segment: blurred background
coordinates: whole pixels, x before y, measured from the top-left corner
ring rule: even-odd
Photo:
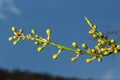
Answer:
[[[23,40],[25,41],[20,41],[18,45],[14,46],[13,46],[12,42],[8,42],[8,37],[13,35],[11,29],[14,25],[17,29],[21,28],[23,29],[25,34],[31,33],[31,29],[35,29],[39,35],[40,36],[46,37],[45,30],[49,28],[51,29],[53,33],[51,36],[51,40],[54,42],[59,43],[66,46],[72,47],[71,44],[74,40],[75,41],[80,45],[80,48],[82,43],[86,43],[90,48],[95,47],[93,46],[97,44],[97,41],[96,41],[91,38],[92,36],[87,33],[90,29],[83,16],[87,16],[93,23],[97,25],[98,31],[100,31],[111,36],[108,38],[113,38],[117,40],[118,44],[120,39],[119,37],[120,25],[120,4],[119,6],[120,1],[118,0],[64,0],[0,0],[0,65],[1,69],[5,69],[9,71],[19,70],[22,72],[26,71],[38,73],[42,74],[46,73],[51,75],[54,76],[58,76],[70,78],[88,79],[91,78],[97,80],[95,79],[106,80],[119,80],[120,78],[119,73],[120,75],[120,69],[119,71],[120,63],[120,56],[118,55],[112,55],[108,57],[104,57],[102,62],[98,64],[97,60],[93,61],[90,65],[85,62],[86,58],[89,58],[90,56],[83,55],[79,58],[74,63],[70,61],[71,56],[72,57],[76,55],[75,54],[71,52],[67,51],[63,51],[59,58],[56,60],[52,60],[52,55],[58,51],[59,50],[55,47],[48,45],[41,53],[37,52],[37,46],[35,46],[33,41]]]

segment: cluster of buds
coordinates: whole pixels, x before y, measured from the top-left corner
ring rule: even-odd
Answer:
[[[83,43],[81,46],[83,50],[82,51],[76,42],[72,42],[72,47],[74,48],[72,48],[65,46],[56,43],[51,41],[50,37],[52,32],[50,29],[47,29],[46,32],[47,38],[43,38],[42,36],[39,37],[34,29],[31,30],[32,35],[30,34],[25,35],[24,36],[23,31],[24,30],[20,29],[17,31],[15,27],[12,27],[12,31],[14,34],[14,36],[9,37],[9,41],[15,40],[13,42],[14,46],[15,45],[21,40],[30,40],[35,41],[35,45],[38,46],[37,51],[40,52],[45,48],[48,44],[56,47],[59,49],[57,53],[53,54],[52,58],[55,59],[57,59],[63,50],[71,51],[72,52],[76,53],[76,56],[72,57],[71,60],[72,62],[76,61],[78,57],[82,54],[90,55],[93,57],[91,58],[86,59],[86,63],[89,63],[96,59],[97,59],[99,63],[100,62],[102,61],[102,57],[105,56],[107,56],[113,53],[117,54],[118,53],[120,52],[120,44],[116,44],[114,39],[108,39],[106,35],[102,34],[102,33],[97,31],[97,26],[92,24],[90,20],[86,17],[85,18],[86,22],[87,22],[91,29],[91,30],[88,31],[88,33],[92,35],[94,39],[95,38],[96,39],[98,43],[97,44],[94,48],[90,48],[86,45],[88,44]],[[83,51],[84,50],[86,51]]]
[[[20,28],[18,32],[17,32],[15,27],[12,27],[12,32],[13,32],[15,36],[9,37],[9,41],[13,41],[11,40],[15,39],[13,43],[15,45],[19,42],[21,38],[24,39],[27,37],[24,37],[23,30],[21,29]]]
[[[81,52],[81,51],[76,42],[73,42],[72,45],[75,49],[76,47],[76,53],[75,51],[76,55],[77,56],[72,57],[71,60],[72,62],[76,61],[76,59],[80,56]]]
[[[86,17],[85,18],[86,20],[91,29],[88,33],[92,35],[93,37],[93,38],[97,39],[98,43],[95,47],[96,48],[92,49],[88,48],[87,52],[93,54],[97,54],[99,55],[95,55],[91,58],[86,59],[86,62],[89,63],[94,60],[97,59],[98,59],[98,62],[101,62],[102,61],[102,57],[105,56],[107,56],[113,53],[119,53],[120,51],[120,44],[116,45],[118,44],[116,44],[114,39],[111,39],[109,40],[106,35],[102,34],[102,33],[97,31],[97,26],[92,24],[90,20]]]
[[[32,35],[29,34],[25,35],[23,34],[23,30],[22,29],[19,29],[19,31],[17,31],[15,27],[12,27],[12,31],[14,33],[14,36],[9,37],[9,39],[7,40],[12,41],[12,40],[15,40],[13,42],[14,45],[16,45],[20,40],[24,40],[27,39],[27,40],[34,40],[35,41],[35,45],[37,45],[37,46],[40,45],[37,49],[39,52],[42,51],[45,48],[45,46],[47,46],[49,43],[50,42],[50,35],[51,35],[51,33],[52,33],[50,29],[48,29],[46,30],[46,34],[47,34],[47,39],[45,39],[45,38],[41,37],[38,36],[36,33],[36,31],[34,29],[31,30]],[[32,35],[34,35],[32,36]],[[33,37],[33,36],[35,36]],[[41,45],[42,45],[42,46]]]

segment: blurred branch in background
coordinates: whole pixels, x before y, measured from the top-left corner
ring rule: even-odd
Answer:
[[[113,36],[118,44],[120,43],[120,28],[118,26],[118,28],[111,30],[109,30],[103,33],[109,37]],[[86,40],[96,40],[94,38],[88,37],[86,38],[84,39]]]
[[[106,32],[105,34],[110,36],[114,36],[114,38],[115,38],[117,43],[120,43],[120,28],[115,28],[117,29],[111,30]]]

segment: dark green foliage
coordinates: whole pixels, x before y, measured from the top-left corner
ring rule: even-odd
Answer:
[[[68,78],[57,76],[55,77],[48,74],[42,74],[29,72],[27,71],[23,72],[19,70],[15,70],[11,72],[7,70],[3,69],[0,69],[0,80],[94,80],[90,78],[88,79],[82,79],[72,78]]]

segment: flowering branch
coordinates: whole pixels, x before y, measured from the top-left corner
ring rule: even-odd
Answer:
[[[18,32],[15,27],[12,27],[12,31],[14,34],[14,36],[9,37],[9,41],[12,41],[14,38],[14,40],[13,44],[15,45],[21,40],[30,40],[35,41],[35,45],[40,46],[36,49],[40,52],[48,45],[51,45],[57,47],[59,49],[57,53],[55,53],[52,57],[53,59],[57,59],[59,55],[60,55],[63,50],[71,51],[72,52],[76,53],[76,56],[72,57],[71,60],[73,63],[81,54],[86,55],[90,55],[94,57],[86,59],[86,62],[89,63],[94,60],[97,59],[99,63],[100,62],[102,61],[102,57],[105,56],[107,56],[113,53],[115,53],[115,54],[120,52],[120,44],[116,44],[114,39],[111,39],[109,40],[106,35],[102,34],[102,33],[97,31],[97,29],[96,25],[93,25],[90,20],[86,17],[85,18],[86,22],[87,22],[91,29],[88,33],[92,35],[94,39],[95,38],[96,38],[98,42],[98,44],[93,48],[88,48],[87,44],[83,43],[82,46],[83,49],[86,49],[86,51],[81,50],[81,47],[80,49],[76,42],[73,42],[72,45],[73,48],[68,47],[54,42],[52,41],[51,41],[50,37],[52,33],[53,32],[49,29],[46,30],[47,38],[43,38],[42,36],[38,36],[35,30],[33,28],[31,31],[32,35],[30,34],[25,35],[23,34],[23,30],[21,29],[20,28]]]

